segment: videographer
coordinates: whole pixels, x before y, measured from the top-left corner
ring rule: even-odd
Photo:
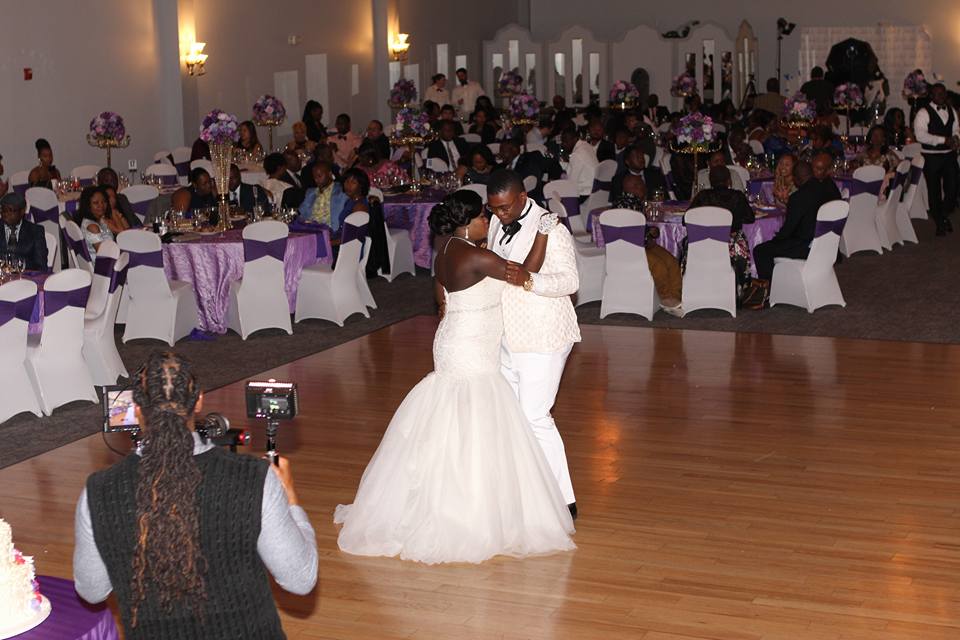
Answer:
[[[90,475],[77,504],[75,528],[74,576],[77,593],[90,603],[103,601],[115,590],[127,638],[284,638],[265,567],[283,589],[298,594],[307,594],[316,585],[318,564],[315,534],[295,494],[288,462],[281,457],[279,467],[249,456],[234,454],[205,442],[190,428],[202,405],[202,394],[188,361],[173,353],[157,353],[149,358],[132,392],[144,439],[141,454],[129,456],[108,469]]]

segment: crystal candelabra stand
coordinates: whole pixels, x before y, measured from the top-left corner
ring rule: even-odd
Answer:
[[[404,135],[396,135],[390,139],[390,144],[395,147],[404,147],[409,151],[411,162],[411,177],[412,185],[410,191],[416,194],[420,189],[420,177],[416,160],[416,149],[430,143],[434,138],[434,134],[431,133],[425,136],[415,135]]]
[[[268,129],[268,138],[269,144],[267,153],[274,152],[274,128],[283,123],[284,119],[270,118],[268,119],[260,120],[255,122],[256,126],[267,127]]]
[[[111,167],[112,159],[112,148],[125,148],[129,146],[130,142],[130,136],[126,135],[121,139],[101,137],[95,136],[91,134],[87,134],[87,141],[89,145],[102,149],[106,149],[107,153],[107,167]]]
[[[230,230],[229,213],[229,177],[233,151],[233,142],[211,142],[209,145],[212,163],[215,175],[213,176],[217,189],[219,205],[218,209],[219,215],[218,229],[223,232]]]
[[[711,153],[719,148],[711,141],[702,143],[681,145],[671,144],[670,147],[672,152],[682,154],[688,154],[693,156],[693,179],[691,189],[691,199],[696,196],[699,191],[699,182],[698,173],[699,169],[698,162],[700,153]]]

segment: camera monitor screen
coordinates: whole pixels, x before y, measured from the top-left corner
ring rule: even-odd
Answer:
[[[133,431],[139,428],[135,412],[132,389],[119,387],[104,387],[103,404],[105,423],[105,431]]]

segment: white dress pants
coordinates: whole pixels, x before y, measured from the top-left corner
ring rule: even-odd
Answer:
[[[546,459],[558,483],[562,495],[568,504],[575,503],[575,498],[562,439],[551,413],[567,358],[572,350],[572,344],[554,353],[521,353],[511,352],[503,341],[501,351],[502,373],[517,395],[523,412],[543,451]]]

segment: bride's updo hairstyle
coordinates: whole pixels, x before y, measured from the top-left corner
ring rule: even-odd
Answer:
[[[440,203],[433,207],[429,216],[429,225],[433,234],[440,237],[452,235],[457,228],[468,225],[471,221],[483,213],[483,201],[479,194],[470,190],[460,190],[447,195]]]

